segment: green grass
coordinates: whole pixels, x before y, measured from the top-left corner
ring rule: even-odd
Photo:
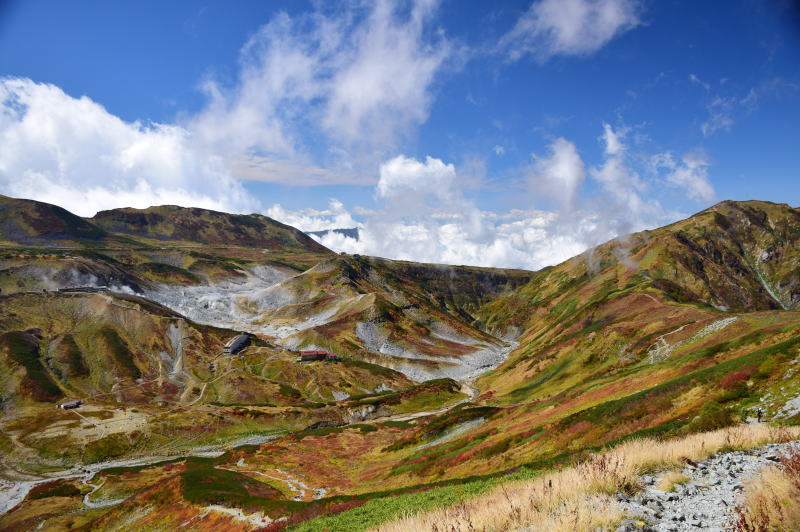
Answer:
[[[140,264],[137,269],[143,274],[159,282],[175,282],[197,284],[202,280],[195,274],[188,270],[163,263],[153,262]]]
[[[427,441],[433,440],[445,434],[449,430],[462,424],[483,417],[489,419],[501,412],[501,409],[490,407],[467,407],[463,408],[456,408],[437,417],[420,427],[416,433],[403,439],[396,441],[383,450],[389,452],[398,450],[423,443]]]
[[[141,373],[138,367],[134,364],[133,356],[127,344],[118,334],[115,330],[108,326],[104,326],[98,333],[100,337],[104,340],[117,367],[125,376],[136,379],[141,377]]]
[[[416,424],[406,421],[393,421],[392,420],[378,423],[379,426],[402,429],[413,428]]]
[[[87,463],[92,463],[101,461],[110,458],[122,456],[131,451],[136,445],[141,437],[141,433],[136,432],[129,434],[113,434],[86,444],[83,448],[83,461]]]
[[[77,377],[89,375],[89,371],[84,362],[83,357],[80,349],[71,334],[67,334],[63,338],[59,346],[59,350],[63,356],[67,369],[67,377]]]
[[[58,481],[50,482],[34,487],[29,494],[27,498],[30,500],[42,499],[52,497],[71,497],[81,495],[81,490],[74,485],[68,482],[57,480]]]
[[[394,493],[368,494],[354,499],[368,499],[364,505],[338,514],[319,517],[287,528],[285,532],[359,532],[397,518],[409,513],[424,512],[447,506],[451,506],[483,494],[501,483],[534,477],[540,473],[527,468],[523,468],[514,473],[468,480],[453,484],[441,486],[433,485],[419,486]]]
[[[378,375],[389,378],[395,378],[402,377],[401,373],[395,370],[353,358],[348,357],[343,359],[343,362],[348,366],[352,366],[367,370]]]
[[[302,398],[302,394],[296,389],[284,383],[280,383],[279,388],[280,394],[286,397],[293,398],[298,398],[298,399]]]
[[[192,503],[202,505],[220,504],[225,506],[256,510],[266,510],[272,517],[303,508],[307,504],[284,499],[281,492],[268,484],[255,480],[245,475],[232,471],[216,468],[205,461],[191,459],[187,461],[187,468],[181,475],[184,499]]]
[[[25,369],[28,382],[28,386],[23,386],[23,392],[27,391],[34,400],[41,401],[52,401],[63,397],[63,393],[51,377],[41,362],[38,343],[33,335],[20,331],[11,331],[0,336],[0,345],[4,346],[12,359]]]
[[[133,466],[118,467],[106,468],[102,470],[101,474],[106,475],[121,475],[140,472],[152,468],[164,467],[163,466],[180,462],[184,460],[183,458],[174,458],[172,459],[166,459],[162,461],[145,464],[141,465]]]

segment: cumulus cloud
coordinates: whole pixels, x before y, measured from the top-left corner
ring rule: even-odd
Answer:
[[[331,199],[327,209],[320,210],[314,209],[303,209],[296,211],[291,211],[284,208],[279,204],[275,204],[263,212],[268,216],[306,232],[358,227],[360,225],[338,199]]]
[[[381,220],[373,217],[359,228],[359,240],[337,233],[328,233],[317,239],[322,243],[333,250],[422,262],[461,265],[477,265],[510,268],[538,269],[544,266],[565,260],[585,250],[585,244],[574,236],[555,232],[553,227],[555,216],[550,212],[518,210],[499,216],[496,212],[477,212],[478,219],[458,215],[449,217],[446,221],[429,218]],[[586,219],[587,227],[593,221]],[[480,225],[476,236],[476,223]]]
[[[604,152],[598,164],[587,165],[572,142],[556,137],[543,155],[533,155],[533,162],[522,170],[531,192],[531,204],[536,204],[543,196],[555,200],[555,210],[517,209],[506,212],[482,211],[465,195],[464,176],[455,165],[430,156],[422,160],[400,155],[383,163],[375,193],[378,204],[375,211],[359,210],[363,221],[356,220],[339,202],[332,202],[323,219],[307,220],[308,211],[294,212],[272,209],[269,214],[283,221],[314,229],[359,227],[358,239],[339,233],[326,233],[317,239],[333,250],[423,262],[537,269],[563,261],[608,240],[675,221],[684,214],[665,210],[656,197],[659,185],[682,189],[689,198],[704,201],[712,200],[714,192],[707,173],[709,162],[702,152],[691,152],[679,158],[668,152],[649,157],[628,144],[631,129],[603,123],[600,138]],[[341,216],[341,222],[334,222],[332,215]],[[627,260],[621,250],[621,260]]]
[[[455,204],[459,199],[459,188],[456,182],[456,174],[455,167],[451,164],[446,164],[440,160],[428,156],[424,163],[417,160],[400,155],[382,164],[380,168],[380,179],[376,188],[378,197],[400,203],[405,203],[410,197],[415,201],[423,198],[426,203],[435,203],[447,206]]]
[[[236,176],[245,169],[244,178],[268,181],[284,181],[286,176],[277,170],[301,159],[302,165],[293,164],[291,181],[332,182],[373,181],[371,170],[418,125],[426,121],[431,103],[434,81],[451,53],[450,43],[439,33],[431,30],[431,21],[437,5],[437,1],[421,0],[399,6],[387,0],[381,0],[368,6],[364,4],[328,13],[318,11],[293,18],[284,13],[277,16],[257,32],[242,49],[239,79],[230,87],[209,79],[204,86],[210,102],[203,112],[191,119],[190,128],[205,145],[226,156]]]
[[[590,172],[593,178],[600,183],[605,191],[616,201],[626,206],[628,210],[636,211],[641,200],[639,193],[645,190],[645,185],[641,180],[637,172],[629,167],[626,160],[625,146],[622,142],[622,137],[625,133],[619,130],[615,131],[609,124],[604,123],[602,139],[604,146],[605,159],[602,165],[592,168]]]
[[[549,147],[549,155],[540,157],[534,154],[534,162],[527,170],[529,184],[534,194],[542,194],[556,200],[561,211],[571,211],[574,207],[577,194],[585,178],[585,171],[584,164],[574,144],[563,138],[557,138]]]
[[[710,201],[714,199],[715,193],[708,177],[708,168],[710,164],[706,155],[700,151],[687,153],[678,162],[670,151],[653,156],[652,162],[655,168],[661,170],[666,170],[666,182],[673,186],[685,189],[687,194],[690,198],[705,201]]]
[[[317,239],[333,250],[424,262],[538,269],[567,259],[602,241],[615,237],[624,229],[639,229],[656,225],[663,219],[663,212],[647,219],[652,212],[641,206],[634,212],[628,212],[629,199],[621,209],[618,198],[606,199],[598,203],[609,206],[607,212],[595,212],[578,205],[576,197],[586,175],[585,166],[574,145],[565,139],[555,139],[546,156],[536,157],[529,170],[533,190],[537,195],[544,190],[559,200],[561,209],[557,212],[519,209],[507,212],[480,211],[463,193],[463,181],[456,166],[428,156],[422,161],[402,155],[389,160],[381,166],[380,179],[376,187],[379,210],[359,225],[359,239],[338,233],[327,233]],[[271,212],[278,219],[297,222],[299,213],[283,213]],[[613,172],[605,165],[594,173],[607,177]],[[624,151],[620,145],[607,148],[618,156]],[[606,137],[610,139],[617,133],[609,129]],[[621,188],[624,178],[615,176]]]
[[[380,177],[375,189],[380,211],[371,214],[359,227],[359,239],[338,233],[328,233],[317,238],[325,245],[335,250],[431,263],[458,264],[474,264],[499,267],[539,268],[554,261],[565,260],[586,248],[574,235],[555,234],[551,227],[558,217],[554,213],[532,210],[518,210],[502,213],[480,211],[463,193],[463,179],[454,165],[428,156],[423,161],[400,155],[381,164]],[[292,219],[290,214],[281,219]]]
[[[641,24],[640,14],[643,8],[638,0],[537,0],[529,8],[518,20],[515,25],[500,41],[500,48],[506,51],[510,60],[515,61],[527,55],[531,55],[543,62],[556,55],[588,55],[600,49],[615,37]]]
[[[52,85],[14,78],[2,78],[0,89],[0,183],[3,193],[55,203],[87,216],[104,208],[172,203],[239,212],[259,211],[260,205],[243,187],[239,180],[256,180],[301,185],[375,182],[375,169],[416,126],[426,121],[436,78],[451,53],[449,41],[431,24],[438,2],[431,0],[413,0],[401,4],[383,0],[368,4],[351,3],[345,8],[319,10],[293,18],[284,13],[277,15],[252,36],[242,48],[238,73],[231,85],[208,79],[201,85],[209,100],[199,114],[182,116],[178,124],[126,123],[87,97],[75,98]]]
[[[17,78],[2,78],[0,84],[0,183],[3,193],[16,197],[31,198],[60,205],[78,214],[89,216],[99,210],[125,206],[142,207],[161,204],[191,205],[233,212],[254,212],[260,207],[236,179],[231,178],[220,158],[202,153],[192,148],[189,133],[181,127],[154,123],[124,122],[87,97],[73,98],[55,86]]]

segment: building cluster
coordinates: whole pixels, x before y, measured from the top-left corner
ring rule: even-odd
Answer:
[[[301,350],[299,362],[324,361],[333,362],[340,361],[339,356],[333,352],[325,350]],[[233,337],[224,345],[223,354],[233,355],[239,353],[251,344],[251,335],[244,333]],[[214,369],[210,364],[210,368],[213,372]]]

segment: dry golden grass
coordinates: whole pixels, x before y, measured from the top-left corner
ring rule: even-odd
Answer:
[[[764,425],[744,425],[667,440],[641,439],[629,441],[573,467],[546,473],[532,480],[507,483],[475,499],[431,512],[412,515],[387,523],[374,530],[381,532],[404,532],[408,530],[442,532],[479,530],[484,531],[528,530],[545,531],[588,531],[610,528],[623,519],[623,514],[613,496],[619,492],[633,493],[640,489],[639,480],[642,473],[680,468],[686,460],[699,461],[719,452],[751,449],[773,442],[783,442],[800,438],[800,428],[775,428]]]
[[[800,452],[794,451],[781,457],[780,465],[770,466],[764,469],[757,475],[745,483],[744,502],[737,510],[737,519],[734,529],[739,532],[778,531],[792,531],[800,529]]]
[[[668,471],[659,478],[657,485],[657,489],[666,492],[672,492],[676,490],[676,486],[687,483],[690,478],[678,471]]]

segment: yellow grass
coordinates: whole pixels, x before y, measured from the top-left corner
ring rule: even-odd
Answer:
[[[610,528],[623,519],[623,514],[614,497],[617,492],[633,493],[640,489],[639,478],[643,473],[677,468],[683,465],[685,459],[699,461],[719,452],[756,448],[771,442],[783,442],[800,438],[800,428],[777,428],[757,424],[740,426],[668,440],[641,439],[629,441],[573,467],[543,474],[535,479],[507,483],[480,497],[457,505],[426,513],[414,514],[382,525],[373,530],[381,532],[429,531],[434,532],[469,530],[502,531],[508,530],[565,531],[591,531]]]
[[[659,478],[657,485],[657,489],[666,492],[671,492],[675,491],[677,485],[684,484],[690,479],[685,475],[678,471],[668,471]]]
[[[757,475],[745,483],[743,503],[738,510],[738,519],[735,529],[742,532],[759,531],[763,530],[790,531],[800,529],[800,461],[800,452],[787,460],[783,460],[781,466],[770,466],[765,468]]]

